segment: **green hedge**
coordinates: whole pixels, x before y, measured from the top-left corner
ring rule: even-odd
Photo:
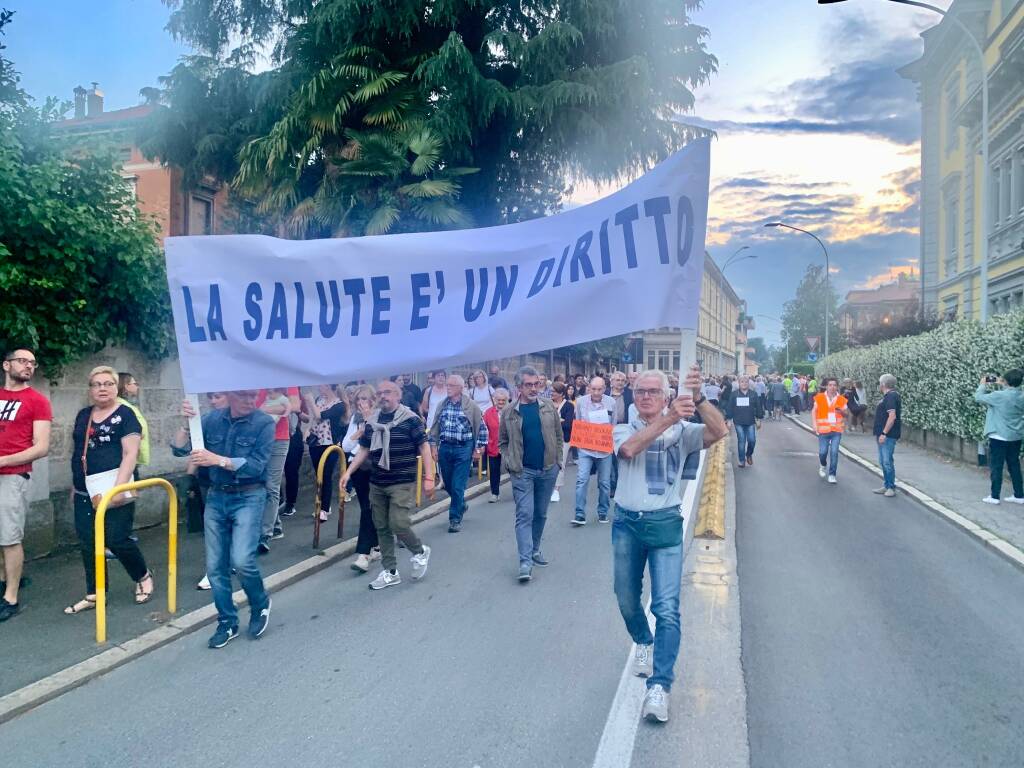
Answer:
[[[908,425],[969,439],[982,439],[984,408],[974,401],[973,394],[982,375],[991,372],[1000,374],[1011,368],[1024,366],[1024,310],[992,318],[985,327],[976,321],[963,320],[944,324],[932,331],[915,336],[895,339],[870,347],[850,349],[831,355],[815,367],[819,379],[824,375],[856,379],[864,383],[870,405],[874,407],[879,398],[877,383],[880,375],[889,372],[898,378],[897,388],[903,399],[903,419]]]

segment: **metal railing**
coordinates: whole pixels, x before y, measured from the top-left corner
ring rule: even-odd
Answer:
[[[343,533],[344,518],[346,499],[346,491],[340,480],[347,468],[347,458],[342,448],[337,445],[331,445],[324,451],[319,460],[316,475],[317,479],[314,512],[314,536],[312,545],[315,550],[319,547],[321,520],[320,516],[325,467],[327,460],[331,454],[337,452],[340,457],[339,463],[338,504],[338,515],[337,538],[341,540]]]
[[[177,541],[177,519],[178,511],[177,494],[172,484],[163,478],[150,478],[115,486],[104,494],[96,510],[94,525],[95,547],[94,556],[96,588],[96,643],[106,643],[106,569],[105,516],[111,500],[125,491],[141,490],[152,487],[161,487],[167,492],[169,501],[168,542],[168,582],[167,595],[168,613],[172,614],[176,611]]]

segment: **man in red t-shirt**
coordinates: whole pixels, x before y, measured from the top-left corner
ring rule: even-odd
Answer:
[[[0,550],[3,554],[6,586],[0,601],[0,622],[5,621],[19,612],[18,594],[24,561],[22,542],[28,507],[28,488],[33,461],[48,455],[52,412],[49,400],[28,385],[38,366],[32,350],[16,348],[6,353],[3,360],[4,388],[0,389]]]

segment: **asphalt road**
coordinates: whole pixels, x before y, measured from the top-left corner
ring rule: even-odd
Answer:
[[[786,422],[767,424],[760,435],[755,467],[736,471],[740,597],[751,765],[757,768],[924,766],[934,768],[1024,766],[1024,574],[907,497],[888,499],[871,493],[881,480],[841,457],[837,485],[830,486],[817,476],[815,437]]]
[[[173,643],[1,726],[4,766],[305,766],[374,765],[403,767],[591,766],[630,646],[611,591],[610,527],[593,522],[580,530],[569,526],[573,508],[567,492],[560,506],[552,509],[544,551],[551,561],[527,586],[517,584],[512,503],[473,500],[461,534],[447,535],[445,514],[416,527],[433,552],[428,574],[420,583],[411,581],[407,550],[399,550],[403,584],[376,593],[366,589],[371,578],[349,570],[349,560],[276,593],[270,630],[257,642],[244,635],[220,651],[205,648],[209,627]]]

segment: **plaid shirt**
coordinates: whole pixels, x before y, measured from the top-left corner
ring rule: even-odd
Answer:
[[[461,401],[454,402],[449,398],[445,402],[437,417],[440,421],[440,442],[467,442],[473,439],[471,422],[462,409]],[[488,429],[485,423],[481,420],[479,436],[476,443],[477,447],[485,447],[488,440]]]

